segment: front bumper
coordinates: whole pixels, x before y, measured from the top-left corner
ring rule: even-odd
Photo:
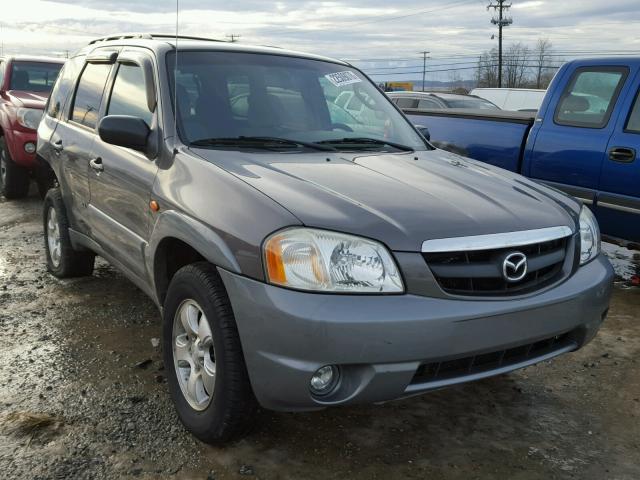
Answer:
[[[490,300],[434,298],[409,294],[381,296],[334,295],[297,292],[273,286],[220,270],[234,310],[251,383],[258,401],[266,408],[285,411],[313,410],[330,405],[381,402],[513,370],[581,347],[593,338],[606,315],[612,290],[613,270],[607,259],[602,255],[582,267],[560,285],[536,295],[508,300]],[[477,373],[455,375],[432,381],[424,380],[424,366],[503,351],[516,351],[518,347],[554,338],[563,340],[555,349],[540,350],[540,356],[533,355]],[[341,373],[339,385],[332,394],[315,398],[309,391],[309,379],[318,368],[328,364],[339,365]]]
[[[30,143],[36,144],[37,140],[37,133],[35,130],[31,131],[25,131],[11,130],[6,133],[7,146],[13,162],[22,167],[29,168],[36,168],[36,153],[27,153],[25,150],[25,144]]]

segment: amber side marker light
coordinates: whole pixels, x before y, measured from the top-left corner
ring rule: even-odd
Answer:
[[[282,251],[281,238],[277,236],[270,239],[265,246],[265,258],[268,280],[275,284],[286,285],[287,281],[284,265],[282,259]]]
[[[150,204],[150,209],[154,212],[158,212],[160,209],[160,207],[157,201],[153,200],[151,200],[149,206]]]

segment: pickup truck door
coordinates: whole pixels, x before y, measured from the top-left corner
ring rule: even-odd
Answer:
[[[621,102],[623,109],[616,122],[613,134],[609,140],[603,165],[597,200],[596,211],[602,230],[613,236],[640,242],[640,72],[635,78],[627,95]]]
[[[93,158],[90,164],[89,182],[90,190],[89,215],[93,237],[100,245],[104,252],[132,274],[141,279],[146,279],[146,267],[144,256],[149,234],[150,210],[150,194],[157,170],[157,164],[141,152],[107,143],[97,137],[94,145]],[[151,57],[132,49],[125,49],[120,53],[105,95],[105,115],[128,115],[143,118],[152,129],[156,129],[155,86]],[[152,102],[146,94],[151,89]],[[150,102],[154,111],[149,107]]]
[[[571,194],[582,199],[587,204],[593,204],[599,184],[600,175],[607,145],[613,132],[615,121],[620,111],[620,106],[617,101],[628,77],[628,68],[623,66],[588,66],[575,69],[564,84],[557,88],[548,108],[556,107],[554,111],[541,112],[543,120],[535,139],[529,170],[522,173],[532,178],[546,182]]]

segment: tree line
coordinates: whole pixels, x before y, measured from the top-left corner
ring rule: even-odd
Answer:
[[[534,47],[532,48],[520,42],[512,44],[503,49],[502,82],[502,87],[509,88],[531,88],[546,89],[551,81],[558,67],[564,62],[554,52],[552,43],[547,39],[539,39]],[[478,87],[498,87],[498,51],[496,47],[489,51],[485,51],[479,58],[476,77]]]

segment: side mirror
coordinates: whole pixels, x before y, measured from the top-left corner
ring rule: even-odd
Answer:
[[[425,126],[419,125],[415,125],[415,128],[425,137],[427,141],[430,141],[431,139],[430,133],[429,129]]]
[[[110,115],[102,118],[98,126],[98,134],[103,141],[110,144],[133,149],[145,153],[147,148],[150,129],[146,122],[140,118],[131,116],[119,115]]]

